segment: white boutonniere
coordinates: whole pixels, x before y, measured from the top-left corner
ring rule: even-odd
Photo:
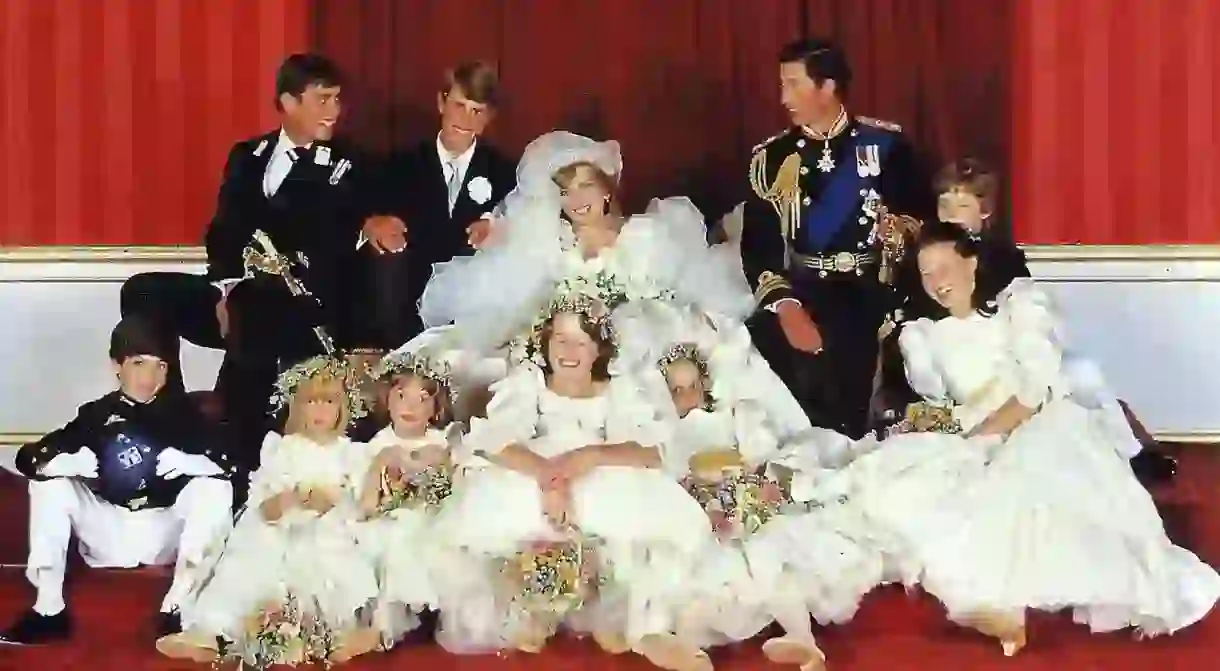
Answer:
[[[467,187],[468,194],[473,201],[480,205],[484,204],[489,201],[492,195],[492,186],[486,177],[478,176],[470,180]]]

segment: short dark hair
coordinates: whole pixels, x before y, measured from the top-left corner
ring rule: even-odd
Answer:
[[[934,187],[938,196],[956,189],[962,189],[978,198],[985,213],[994,213],[999,189],[999,181],[996,172],[981,160],[969,156],[945,165],[934,178]]]
[[[343,77],[337,65],[326,57],[311,53],[299,53],[288,56],[279,67],[276,76],[276,107],[280,107],[279,98],[286,93],[298,99],[310,86],[335,87],[343,86]]]
[[[446,71],[442,84],[443,88],[440,93],[445,96],[456,87],[468,100],[495,108],[499,101],[499,82],[498,73],[494,65],[484,61],[474,60],[460,63]]]
[[[971,298],[972,306],[979,314],[989,317],[995,315],[997,311],[995,300],[998,295],[1006,286],[1000,286],[993,275],[988,250],[966,230],[955,224],[933,220],[922,226],[916,236],[913,253],[906,260],[913,265],[911,270],[915,273],[914,277],[918,277],[918,258],[920,250],[939,244],[951,244],[956,253],[964,258],[978,258],[978,263],[975,275],[975,287]],[[921,300],[916,304],[922,306],[927,316],[935,320],[948,316],[948,310],[930,300]]]
[[[151,320],[135,316],[127,316],[120,320],[111,333],[109,349],[109,358],[120,365],[130,358],[138,356],[154,356],[168,363],[172,349],[166,336]]]
[[[779,59],[780,64],[799,62],[803,64],[809,77],[820,87],[826,80],[835,80],[836,90],[840,98],[845,97],[850,88],[852,77],[852,72],[845,53],[839,45],[828,39],[820,38],[809,38],[788,43],[780,50]]]

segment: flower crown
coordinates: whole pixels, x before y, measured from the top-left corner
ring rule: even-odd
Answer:
[[[540,366],[546,365],[542,358],[542,335],[545,325],[557,314],[570,313],[583,315],[596,325],[602,338],[613,343],[615,335],[610,315],[614,308],[626,301],[626,292],[609,274],[599,273],[595,277],[570,279],[561,284],[556,295],[536,317],[526,334],[510,343],[511,357],[515,362],[531,361]]]
[[[359,392],[356,377],[356,371],[343,360],[324,355],[318,355],[291,367],[278,377],[270,401],[273,411],[278,413],[290,404],[293,395],[303,383],[320,376],[333,377],[343,384],[349,417],[352,421],[367,415],[367,404],[364,395]]]
[[[458,392],[453,382],[453,373],[452,368],[447,362],[426,357],[419,354],[401,353],[387,356],[374,366],[371,372],[372,378],[380,380],[399,375],[415,375],[432,381],[444,387],[448,392],[451,399],[456,400]]]
[[[712,394],[712,389],[709,364],[707,359],[694,343],[685,342],[674,344],[657,361],[657,366],[663,373],[667,366],[678,361],[688,361],[695,366],[699,376],[704,385],[704,402],[700,407],[709,412],[714,409],[714,398]]]

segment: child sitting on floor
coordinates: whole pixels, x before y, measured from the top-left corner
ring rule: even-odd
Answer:
[[[70,539],[75,536],[86,563],[92,567],[129,567],[175,563],[172,583],[161,605],[157,627],[159,636],[178,631],[177,606],[190,589],[193,570],[212,541],[223,538],[231,524],[232,488],[228,478],[236,471],[226,455],[216,450],[216,437],[185,393],[166,390],[167,362],[173,350],[150,323],[127,317],[112,332],[109,352],[119,389],[80,407],[75,419],[36,442],[19,448],[15,465],[30,481],[30,547],[26,575],[37,591],[34,606],[0,637],[0,644],[43,644],[65,639],[72,634],[72,622],[62,594]]]

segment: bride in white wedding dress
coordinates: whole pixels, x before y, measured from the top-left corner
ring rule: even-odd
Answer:
[[[708,244],[703,215],[686,197],[654,199],[643,214],[623,216],[616,192],[624,166],[617,141],[598,142],[569,132],[557,131],[540,136],[526,147],[518,168],[518,188],[506,199],[490,243],[474,255],[437,265],[420,301],[419,315],[430,331],[452,323],[446,338],[452,348],[465,351],[466,370],[456,372],[488,383],[506,375],[508,362],[520,359],[520,334],[528,330],[537,312],[557,291],[616,296],[615,323],[633,332],[630,342],[622,342],[615,368],[636,371],[651,370],[662,337],[653,324],[670,323],[673,311],[687,308],[717,321],[719,330],[731,337],[744,334],[744,321],[755,309],[753,297],[740,271],[728,254]],[[809,430],[811,425],[797,402],[756,352],[749,364],[754,382],[769,387],[767,413],[786,436]]]

